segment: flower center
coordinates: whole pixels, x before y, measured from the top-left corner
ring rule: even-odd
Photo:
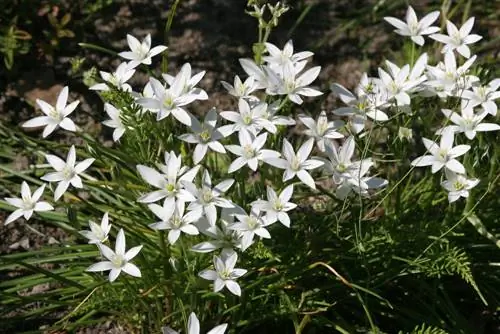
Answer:
[[[176,228],[177,228],[181,227],[182,223],[182,219],[178,216],[176,215],[171,218],[171,224]]]
[[[204,188],[202,191],[201,198],[204,203],[210,203],[213,199],[213,195],[211,189]]]
[[[254,217],[248,217],[246,223],[247,221],[247,223],[249,230],[253,230],[259,227],[259,223],[257,219]]]
[[[339,163],[336,167],[337,171],[341,173],[342,173],[346,172],[347,168],[347,166],[343,163]]]
[[[57,121],[61,121],[62,119],[61,115],[56,109],[51,106],[51,109],[49,111],[49,116],[55,120]]]
[[[144,59],[147,58],[148,52],[149,54],[149,49],[146,45],[142,44],[141,44],[138,49],[137,52],[140,57],[140,58]]]
[[[199,135],[202,140],[202,141],[206,142],[210,140],[211,136],[210,132],[207,130],[203,130]]]
[[[284,207],[284,206],[278,198],[274,203],[273,205],[273,209],[276,211],[282,211]]]
[[[464,184],[459,181],[455,181],[453,185],[454,189],[457,191],[463,190],[465,188],[465,184]]]
[[[252,147],[251,145],[245,145],[243,148],[243,152],[244,158],[249,159],[251,159],[255,157],[256,156],[256,152],[255,151]]]
[[[171,193],[171,192],[175,192],[176,191],[176,187],[175,184],[169,183],[165,186],[165,188],[166,190]]]
[[[173,108],[174,106],[174,102],[172,97],[171,96],[167,96],[163,101],[163,106],[169,109]]]
[[[114,266],[118,268],[120,268],[124,266],[127,262],[123,257],[124,256],[120,255],[115,254],[112,258],[111,261]]]
[[[23,206],[22,206],[24,210],[33,210],[35,206],[35,203],[30,200],[31,201],[25,201],[23,202]]]
[[[73,178],[76,174],[73,168],[66,166],[63,170],[62,172],[63,176],[66,180],[69,180]]]
[[[223,279],[232,279],[232,272],[227,269],[222,270],[224,271],[219,272],[219,276]]]
[[[444,149],[440,149],[438,153],[439,157],[444,160],[446,160],[448,155],[448,150]]]
[[[293,160],[290,162],[291,169],[294,171],[296,171],[300,170],[300,165],[301,165],[299,160],[297,156],[295,156],[291,159]]]
[[[250,125],[252,122],[252,117],[248,114],[244,116],[243,117],[243,123],[247,125]]]

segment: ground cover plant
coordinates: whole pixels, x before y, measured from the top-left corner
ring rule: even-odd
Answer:
[[[173,1],[165,21],[165,40],[126,31],[122,50],[87,42],[79,44],[87,53],[110,55],[115,61],[113,69],[84,68],[82,58],[70,62],[84,88],[99,98],[101,115],[97,119],[110,134],[107,142],[75,120],[83,104],[71,94],[73,81],[58,90],[54,103],[36,98],[37,113],[16,126],[1,123],[2,152],[1,179],[5,194],[0,206],[5,212],[4,226],[22,225],[34,233],[44,234],[30,225],[35,219],[64,233],[63,240],[52,239],[38,248],[1,255],[2,328],[8,332],[74,332],[110,321],[117,332],[144,333],[355,333],[490,333],[499,330],[498,217],[498,107],[500,81],[496,64],[474,50],[488,42],[478,33],[482,18],[468,15],[472,2],[453,4],[445,2],[423,13],[408,5],[400,12],[387,5],[380,18],[398,50],[380,56],[380,61],[348,89],[334,77],[321,78],[322,63],[315,61],[315,53],[298,48],[292,39],[270,43],[294,5],[277,2],[248,1],[245,11],[255,21],[254,42],[244,56],[230,60],[240,66],[230,79],[219,83],[232,102],[226,109],[211,101],[211,92],[199,87],[206,73],[187,62],[170,65],[173,46],[167,42],[181,1]],[[304,3],[291,33],[307,18],[314,5]],[[30,155],[30,164],[21,170],[13,166],[17,155]],[[67,19],[51,19],[59,31],[69,31]],[[12,69],[14,53],[10,52],[4,64]],[[336,100],[328,109],[321,102],[328,98]],[[144,85],[133,84],[133,77],[143,77]],[[63,132],[72,140],[56,140]],[[72,37],[64,32],[57,37]]]

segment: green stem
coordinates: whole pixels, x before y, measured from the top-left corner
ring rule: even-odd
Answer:
[[[164,32],[164,44],[168,46],[168,42],[173,19],[175,15],[177,7],[180,1],[181,0],[175,0],[169,12],[169,13],[165,27]],[[162,60],[162,73],[167,73],[168,67],[168,49],[163,53]]]

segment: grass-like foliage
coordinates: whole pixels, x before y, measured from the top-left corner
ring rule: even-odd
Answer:
[[[78,101],[70,101],[68,86],[60,92],[56,105],[36,100],[43,114],[21,125],[43,129],[43,138],[0,124],[0,181],[7,194],[0,206],[6,213],[5,224],[17,224],[20,229],[30,229],[30,217],[65,232],[62,242],[0,256],[2,329],[8,332],[74,330],[111,319],[118,326],[133,333],[200,333],[249,333],[491,333],[499,324],[495,317],[499,303],[498,214],[499,157],[497,104],[500,82],[487,67],[479,65],[474,49],[482,37],[473,32],[481,18],[452,23],[450,12],[417,13],[409,6],[405,20],[388,16],[384,18],[405,41],[398,61],[387,60],[371,74],[364,74],[353,92],[332,80],[330,93],[313,86],[322,68],[309,66],[313,52],[295,50],[291,40],[282,49],[267,40],[288,8],[284,4],[262,5],[250,0],[247,12],[258,21],[258,40],[251,55],[239,61],[246,76],[222,83],[237,105],[233,111],[212,109],[199,116],[190,112],[190,105],[209,98],[209,94],[196,86],[205,73],[194,71],[189,63],[167,75],[168,46],[154,45],[149,35],[138,38],[127,34],[129,50],[117,53],[102,46],[83,45],[113,54],[125,61],[112,73],[91,71],[84,82],[102,98],[107,119],[102,123],[113,130],[112,148],[79,128],[71,119],[78,111]],[[330,94],[338,96],[338,109],[322,111],[312,103]],[[80,145],[70,146],[50,139],[51,134],[62,131],[73,132]],[[132,87],[126,82],[140,71],[150,79],[145,87]],[[13,167],[17,155],[32,156],[30,167],[22,171]],[[162,73],[149,65],[162,57]],[[170,30],[175,7],[166,25]]]

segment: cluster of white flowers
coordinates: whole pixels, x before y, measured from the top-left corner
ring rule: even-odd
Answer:
[[[469,19],[459,30],[448,20],[447,25],[448,35],[439,34],[439,28],[432,26],[439,16],[438,12],[431,13],[419,21],[413,9],[409,7],[405,22],[387,16],[386,21],[396,27],[398,34],[410,37],[417,45],[424,45],[426,35],[443,44],[444,61],[434,66],[428,65],[428,56],[424,52],[413,64],[397,65],[387,60],[385,69],[379,68],[377,78],[364,74],[353,93],[337,83],[330,87],[346,105],[331,112],[321,111],[316,119],[305,114],[298,115],[298,121],[307,128],[302,132],[307,138],[295,149],[291,140],[277,136],[286,127],[297,123],[291,116],[280,114],[288,102],[303,104],[303,97],[314,97],[322,94],[319,90],[309,87],[319,75],[320,67],[305,68],[314,53],[308,51],[295,53],[291,40],[282,49],[270,43],[265,43],[265,53],[261,64],[249,59],[240,59],[240,64],[248,76],[244,81],[235,75],[233,85],[222,82],[228,93],[237,99],[237,111],[208,111],[202,122],[189,112],[188,106],[195,101],[208,99],[207,93],[196,86],[204,76],[204,71],[192,75],[191,64],[184,64],[177,75],[162,74],[160,79],[150,77],[142,92],[135,92],[128,82],[140,67],[150,65],[153,57],[167,49],[163,45],[152,47],[149,34],[142,42],[127,34],[130,50],[118,54],[129,62],[121,63],[113,73],[99,72],[103,81],[90,88],[97,91],[118,90],[133,97],[134,108],[140,110],[136,116],[154,114],[158,122],[170,117],[188,127],[189,132],[177,135],[178,139],[191,145],[193,166],[184,165],[180,154],[173,151],[164,153],[164,162],[154,166],[136,165],[137,172],[153,190],[138,197],[138,202],[146,204],[157,220],[149,225],[154,230],[168,230],[168,244],[173,245],[186,235],[202,235],[208,239],[193,246],[191,251],[203,253],[221,251],[213,257],[213,266],[200,272],[198,276],[213,282],[213,290],[217,292],[225,288],[238,297],[242,292],[237,280],[248,271],[236,267],[239,253],[244,252],[259,239],[271,239],[270,226],[277,222],[289,228],[292,223],[289,212],[298,206],[292,202],[295,187],[302,184],[313,190],[317,188],[317,176],[326,175],[333,179],[335,195],[342,200],[353,194],[366,197],[388,184],[386,180],[367,174],[375,164],[373,158],[362,156],[356,160],[356,141],[363,137],[370,124],[389,121],[391,113],[397,110],[411,112],[412,99],[418,96],[437,96],[443,99],[451,97],[462,99],[460,111],[441,110],[449,121],[436,134],[441,136],[440,144],[423,137],[423,142],[429,154],[413,160],[413,166],[431,166],[433,174],[444,168],[446,179],[442,184],[449,193],[449,202],[465,196],[480,181],[467,178],[465,168],[456,158],[470,150],[470,145],[453,145],[455,134],[464,133],[467,140],[473,140],[477,132],[499,130],[500,125],[482,122],[489,115],[496,115],[497,107],[494,101],[499,97],[500,78],[482,87],[478,78],[467,73],[477,56],[471,56],[468,45],[480,40],[480,36],[471,34],[474,18]],[[267,199],[260,198],[248,203],[237,203],[230,195],[236,179],[228,178],[213,183],[211,173],[203,163],[209,151],[234,157],[226,173],[243,175],[274,167],[282,175],[283,187],[278,190],[276,185],[267,185]],[[129,261],[140,252],[142,245],[126,251],[124,229],[118,230],[114,252],[106,245],[111,228],[106,212],[100,225],[89,221],[90,230],[79,232],[92,244],[96,244],[104,260],[86,269],[92,272],[110,270],[109,281],[113,282],[122,271],[136,277],[141,277],[140,269]],[[66,161],[48,153],[45,158],[56,171],[43,176],[41,180],[58,183],[53,195],[57,202],[70,186],[83,188],[81,175],[95,160],[90,158],[77,163],[75,146],[71,146]],[[63,88],[54,107],[41,100],[36,100],[45,115],[25,122],[24,127],[45,126],[43,138],[59,127],[76,132],[76,126],[67,116],[78,106],[78,100],[67,106],[68,88]],[[7,219],[6,224],[22,216],[29,219],[33,212],[54,209],[48,202],[39,202],[45,185],[36,190],[32,197],[28,185],[23,181],[21,198],[6,198],[8,202],[18,208]],[[107,102],[104,108],[110,119],[102,123],[114,129],[113,138],[116,142],[133,129],[125,112]],[[199,321],[192,313],[189,319],[189,333],[199,333]],[[454,50],[468,59],[458,68]],[[210,333],[224,333],[226,324],[213,329]],[[176,333],[165,327],[166,333]]]
[[[444,167],[446,179],[441,185],[448,191],[449,202],[453,202],[460,197],[467,197],[470,189],[478,183],[478,179],[467,179],[465,168],[456,158],[464,154],[470,149],[470,145],[458,145],[453,147],[455,133],[464,133],[467,139],[472,140],[478,132],[500,130],[499,124],[482,122],[489,114],[495,116],[497,111],[495,100],[500,97],[500,79],[496,79],[486,85],[481,85],[479,78],[468,72],[477,57],[471,54],[469,45],[481,40],[481,36],[471,33],[475,18],[469,18],[459,30],[451,21],[446,21],[447,35],[438,33],[440,28],[431,25],[439,18],[439,12],[433,12],[425,16],[419,21],[413,8],[409,7],[406,16],[406,22],[393,17],[385,17],[386,21],[398,29],[394,31],[403,36],[410,37],[413,42],[421,46],[425,44],[425,35],[444,44],[442,50],[445,59],[434,66],[428,64],[428,57],[426,53],[421,54],[413,65],[409,64],[399,67],[390,61],[386,61],[386,69],[378,68],[378,77],[370,77],[364,73],[354,94],[338,84],[333,84],[332,89],[347,106],[334,110],[334,115],[347,116],[349,126],[354,134],[364,132],[368,119],[377,122],[385,122],[389,120],[390,111],[398,111],[411,112],[411,98],[437,96],[446,102],[446,98],[458,98],[462,100],[458,112],[447,109],[442,109],[447,125],[437,131],[436,135],[441,135],[440,145],[429,139],[423,137],[423,142],[430,155],[425,155],[412,161],[413,166],[432,166],[433,174]],[[337,195],[341,197],[352,188],[361,193],[372,187],[378,187],[384,184],[383,179],[362,177],[373,163],[369,158],[352,164],[350,160],[353,150],[354,140],[349,138],[338,151],[329,145],[324,146],[331,162],[328,166],[334,176],[335,183],[340,185],[337,189]],[[457,66],[457,59],[454,51],[466,58],[461,66]],[[357,172],[349,172],[353,165]]]

